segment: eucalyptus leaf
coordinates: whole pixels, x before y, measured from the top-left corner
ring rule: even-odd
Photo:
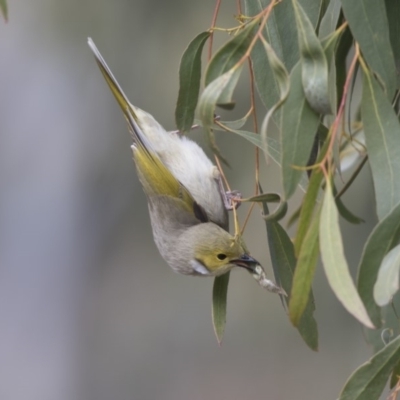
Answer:
[[[227,296],[230,272],[227,272],[225,275],[219,276],[214,279],[213,291],[212,300],[212,317],[214,329],[219,344],[222,343],[226,322]]]
[[[388,252],[384,258],[381,265],[379,269],[377,280],[374,286],[374,298],[376,303],[380,306],[384,306],[390,303],[394,295],[399,289],[399,280],[400,258],[400,244]]]
[[[341,0],[330,0],[329,4],[322,19],[319,27],[319,31],[318,35],[320,38],[324,38],[334,32],[337,26],[341,10]]]
[[[312,25],[315,30],[317,26],[321,15],[322,9],[323,11],[324,0],[298,0],[298,1],[306,14]]]
[[[265,193],[246,199],[242,199],[242,202],[269,202],[278,203],[282,201],[282,199],[280,195],[276,193]]]
[[[248,119],[249,115],[250,114],[246,114],[245,116],[237,120],[231,121],[221,121],[221,124],[231,129],[238,130],[236,129],[240,129],[244,126]]]
[[[279,98],[277,102],[271,107],[264,119],[261,129],[261,136],[263,141],[263,145],[264,153],[267,158],[268,154],[268,132],[269,124],[270,120],[273,115],[282,105],[286,99],[288,95],[290,86],[289,76],[282,62],[278,58],[269,43],[264,40],[263,43],[268,59],[269,64],[274,76],[275,81],[278,85],[279,91]]]
[[[341,199],[342,198],[335,197],[335,202],[340,215],[342,217],[347,221],[350,223],[355,224],[359,224],[365,222],[364,220],[358,217],[349,210],[344,204]]]
[[[373,297],[373,290],[378,274],[379,267],[385,256],[392,246],[392,240],[397,234],[400,228],[400,203],[398,203],[388,215],[377,224],[369,236],[365,244],[358,269],[358,275],[357,284],[360,295],[372,320],[376,326],[381,326],[381,320],[380,309],[376,304]]]
[[[387,99],[392,100],[397,82],[395,63],[389,35],[389,25],[384,2],[373,0],[341,0],[343,11],[355,40],[359,43],[362,53],[371,69],[378,75],[385,88]]]
[[[212,82],[228,71],[233,69],[237,69],[239,62],[245,54],[254,36],[256,27],[259,22],[257,19],[251,22],[216,52],[207,67],[205,77],[205,85],[207,86]]]
[[[400,200],[400,180],[398,175],[400,170],[400,126],[399,121],[392,107],[390,102],[384,94],[378,83],[370,73],[364,69],[363,80],[363,89],[361,105],[361,110],[367,149],[374,183],[378,217],[380,221],[387,215]]]
[[[247,131],[230,129],[229,131],[247,140],[251,143],[259,148],[264,151],[264,145],[260,135],[252,132]],[[271,157],[279,166],[281,161],[281,152],[280,145],[279,141],[269,137],[267,138],[268,146],[268,152]],[[215,130],[219,130],[223,132],[227,132],[220,126],[216,125],[214,128]]]
[[[287,233],[277,221],[266,221],[266,226],[267,230],[269,247],[272,264],[277,282],[288,294],[291,292],[292,283],[296,262],[293,245]],[[297,327],[301,336],[307,345],[314,351],[318,351],[318,331],[316,322],[313,316],[315,309],[312,293],[311,294],[305,310]],[[269,214],[268,207],[266,201],[263,204],[264,216]],[[287,296],[284,301],[288,302]]]
[[[210,35],[210,32],[202,32],[194,38],[185,51],[181,60],[179,72],[179,91],[175,114],[175,118],[177,127],[180,132],[188,132],[193,124],[195,111],[197,104],[200,89],[201,71],[201,56],[203,47]]]
[[[331,108],[328,87],[328,64],[321,44],[307,15],[297,0],[292,0],[295,12],[299,40],[300,56],[302,68],[302,81],[305,95],[309,103],[313,109],[322,114],[331,114]]]
[[[319,231],[320,209],[315,214],[309,229],[308,230],[300,249],[298,258],[294,274],[289,306],[289,315],[292,322],[296,327],[300,321],[308,302],[319,254],[319,242],[318,233]]]
[[[285,217],[287,213],[288,209],[288,205],[286,201],[282,201],[284,202],[279,203],[278,207],[272,212],[264,217],[264,220],[267,221],[279,221]]]
[[[310,179],[307,191],[304,197],[303,202],[301,208],[296,236],[294,244],[295,250],[296,255],[299,255],[301,249],[311,223],[314,210],[316,205],[317,199],[320,189],[323,178],[323,172],[319,169],[315,169],[312,173]]]
[[[302,171],[293,167],[306,167],[319,124],[319,117],[312,109],[305,98],[301,80],[301,66],[299,62],[290,75],[290,91],[286,100],[281,109],[281,119],[280,128],[282,151],[281,163],[282,169],[282,176],[285,198],[288,199],[292,196],[299,182],[303,175]]]
[[[339,400],[378,400],[392,371],[398,362],[400,355],[400,336],[398,336],[387,345],[383,349],[377,353],[367,362],[354,371],[346,383],[340,395]]]
[[[346,310],[367,327],[374,328],[374,326],[370,319],[366,310],[358,294],[350,274],[346,259],[344,253],[338,218],[338,212],[335,203],[330,182],[329,181],[326,187],[324,199],[321,212],[320,225],[320,245],[321,255],[325,272],[329,283],[333,291]]]
[[[278,57],[283,63],[288,72],[290,71],[299,59],[299,54],[297,32],[293,7],[291,1],[282,1],[274,6],[269,17],[263,33],[266,39],[271,45]],[[258,41],[253,50],[251,56],[257,89],[263,102],[267,109],[277,102],[279,98],[278,89],[264,49],[262,43]],[[245,13],[249,16],[253,16],[258,14],[269,5],[270,0],[245,0]]]

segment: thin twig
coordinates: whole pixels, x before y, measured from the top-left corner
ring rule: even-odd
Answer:
[[[339,125],[343,115],[347,97],[348,90],[351,82],[355,67],[358,61],[359,57],[359,48],[357,42],[355,45],[355,53],[351,62],[348,72],[343,90],[343,93],[341,101],[338,112],[333,123],[331,127],[331,132],[329,140],[329,145],[326,153],[319,165],[327,181],[329,179],[328,174],[332,165],[328,164],[328,171],[326,168],[326,164],[332,156],[333,148],[336,138]]]

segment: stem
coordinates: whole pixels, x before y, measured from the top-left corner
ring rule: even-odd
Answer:
[[[210,33],[209,43],[208,56],[208,61],[210,61],[212,56],[213,36],[213,30],[215,26],[217,19],[217,18],[221,3],[221,0],[217,0],[216,3],[212,20],[211,24]]]
[[[357,42],[355,45],[355,53],[351,62],[344,86],[343,93],[341,101],[337,115],[332,125],[331,129],[331,133],[329,141],[329,145],[326,154],[319,164],[321,168],[327,181],[328,181],[328,172],[330,172],[331,165],[329,164],[327,169],[325,164],[332,158],[333,148],[337,134],[339,124],[343,115],[345,107],[348,90],[350,85],[355,68],[359,58],[359,48]]]
[[[334,197],[339,198],[346,192],[353,182],[358,175],[368,159],[368,155],[365,155],[363,159],[354,172],[351,177],[346,183],[340,191],[340,192]]]

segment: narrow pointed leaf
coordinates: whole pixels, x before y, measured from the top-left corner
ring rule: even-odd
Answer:
[[[255,28],[258,24],[258,20],[255,20],[247,25],[247,26],[217,51],[211,60],[207,68],[205,76],[205,82],[206,86],[216,79],[230,70],[238,67],[237,64],[245,54],[255,34]]]
[[[266,221],[266,224],[270,254],[276,280],[279,285],[284,288],[287,293],[290,294],[296,261],[293,245],[287,233],[277,221]],[[313,302],[313,296],[311,294],[305,310],[302,316],[297,328],[305,343],[313,350],[318,351],[318,331],[316,322],[313,316],[315,309]],[[263,204],[264,216],[269,214],[268,207],[266,201]],[[286,303],[288,303],[288,298],[285,298]]]
[[[303,202],[300,213],[298,227],[294,244],[295,248],[296,255],[299,255],[301,249],[307,233],[309,229],[313,214],[315,208],[318,195],[323,178],[323,173],[319,169],[313,171],[310,179],[306,194],[304,197]]]
[[[359,44],[362,52],[368,64],[373,71],[378,74],[385,87],[388,100],[392,99],[397,82],[394,58],[389,35],[389,27],[384,1],[368,0],[342,0],[342,6],[344,14],[350,26],[351,31],[355,39]]]
[[[350,223],[355,224],[359,224],[365,222],[365,221],[354,214],[345,206],[341,199],[342,198],[335,198],[335,202],[340,215],[342,217],[347,221]]]
[[[252,132],[232,129],[230,132],[234,133],[243,138],[247,140],[251,143],[259,148],[264,151],[264,145],[260,135]],[[268,152],[271,157],[279,166],[281,161],[281,155],[280,142],[272,138],[267,138],[268,146]],[[225,132],[225,130],[217,125],[213,127],[215,130],[219,130]]]
[[[274,6],[263,32],[264,36],[273,48],[277,56],[283,63],[286,69],[290,71],[299,59],[299,55],[297,35],[293,7],[290,1],[282,1]],[[255,78],[256,87],[262,101],[266,108],[269,109],[279,100],[279,88],[269,63],[265,49],[261,41],[258,41],[253,48],[251,55],[252,64]],[[257,1],[251,0],[245,0],[245,15],[252,16],[259,14],[271,2],[268,0],[261,0]]]
[[[400,357],[400,336],[398,336],[381,350],[377,353],[367,362],[359,367],[350,377],[344,387],[340,395],[339,400],[378,400],[393,369],[397,364]]]
[[[212,317],[214,329],[217,339],[219,344],[221,344],[223,338],[226,322],[227,296],[230,272],[229,272],[221,276],[215,278],[213,287],[212,304]]]
[[[261,136],[263,141],[264,147],[264,153],[267,158],[268,154],[268,132],[269,124],[270,120],[273,115],[282,105],[288,96],[289,90],[290,85],[289,76],[282,62],[278,58],[269,43],[263,40],[264,47],[267,54],[269,64],[273,74],[275,82],[277,83],[279,90],[279,98],[277,102],[271,107],[264,119],[261,129]]]
[[[319,29],[319,38],[323,38],[331,34],[335,30],[338,23],[339,18],[341,10],[341,0],[331,0],[321,21]]]
[[[318,259],[319,249],[319,238],[318,238],[320,214],[318,210],[306,235],[300,250],[294,274],[289,306],[289,315],[292,322],[296,327],[298,325],[309,300],[312,284]]]
[[[328,64],[321,44],[307,15],[297,0],[292,0],[294,8],[299,37],[299,45],[301,58],[302,72],[302,82],[306,98],[313,109],[322,114],[331,114],[331,107],[329,99],[328,84]]]
[[[344,253],[338,218],[338,212],[335,203],[330,183],[328,183],[325,192],[320,221],[320,247],[323,264],[328,281],[333,291],[346,310],[367,327],[374,328],[374,326],[370,319],[366,310],[359,296],[351,276]]]
[[[366,145],[374,183],[377,206],[378,217],[380,220],[387,215],[400,200],[400,181],[399,177],[400,165],[400,125],[397,117],[391,106],[390,102],[384,94],[378,83],[368,71],[364,70],[363,79],[363,91],[361,105],[361,110],[366,140]]]
[[[314,29],[317,27],[320,18],[321,12],[324,7],[324,0],[297,0],[300,4],[311,23]]]
[[[256,196],[254,196],[248,199],[243,199],[242,202],[271,202],[275,203],[283,201],[280,195],[276,193],[264,193]]]
[[[246,114],[245,116],[240,119],[232,121],[221,121],[221,124],[231,129],[240,129],[244,126],[248,119],[249,115],[250,114]]]
[[[226,89],[228,89],[231,95],[236,84],[242,68],[233,68],[214,80],[206,87],[201,96],[198,107],[198,112],[204,127],[209,128],[214,124],[214,113],[217,102],[226,101],[228,100]]]
[[[293,70],[290,76],[290,92],[281,110],[281,122],[280,126],[282,149],[282,158],[281,160],[283,185],[286,199],[289,199],[294,192],[304,172],[293,168],[295,166],[299,167],[308,165],[307,164],[319,123],[319,116],[313,111],[305,98],[301,80],[301,67],[299,63]]]
[[[400,228],[400,202],[384,219],[377,224],[369,236],[365,244],[358,269],[358,275],[357,284],[360,295],[372,320],[376,326],[380,326],[381,322],[380,313],[380,309],[376,304],[373,297],[373,290],[377,277],[379,268],[385,256],[392,246],[392,240],[397,234]]]
[[[400,244],[388,252],[384,258],[381,265],[379,269],[377,280],[374,287],[374,298],[376,303],[380,306],[384,306],[389,304],[392,299],[394,295],[399,289],[399,280],[400,258]]]
[[[175,114],[175,119],[177,127],[180,132],[188,132],[193,124],[195,111],[197,104],[200,89],[201,71],[201,56],[203,47],[210,35],[210,32],[202,32],[194,38],[185,51],[181,60],[179,72],[179,91]]]

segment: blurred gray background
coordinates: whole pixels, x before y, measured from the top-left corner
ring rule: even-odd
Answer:
[[[370,356],[371,350],[362,338],[362,329],[344,310],[332,295],[320,268],[314,287],[320,336],[320,350],[317,354],[308,349],[288,320],[278,297],[263,291],[245,271],[233,271],[230,285],[226,334],[222,347],[217,346],[211,323],[211,296],[212,280],[179,276],[171,271],[159,255],[152,240],[145,199],[137,179],[131,158],[130,139],[121,113],[98,69],[86,42],[88,35],[92,37],[133,103],[151,113],[168,129],[174,129],[174,111],[178,88],[178,68],[181,54],[194,36],[209,27],[215,1],[191,2],[180,0],[54,1],[20,2],[9,0],[9,22],[0,25],[0,400],[138,399],[142,400],[215,399],[335,399],[351,371]],[[368,221],[360,227],[343,223],[345,244],[350,264],[354,271],[363,243],[375,220],[369,172],[367,167],[345,198],[347,206]],[[241,139],[222,134],[217,138],[232,167],[227,173],[232,187],[251,196],[254,184],[254,149]],[[255,211],[244,236],[254,256],[271,272],[265,229],[259,213]],[[274,164],[266,165],[262,158],[262,180],[265,191],[280,191],[279,170]],[[243,116],[248,103],[247,83],[245,79],[237,92],[238,110],[228,116],[233,119]],[[221,10],[219,25],[233,27],[234,5],[226,5]],[[247,209],[245,204],[239,209],[242,222]],[[201,130],[190,135],[201,143]],[[291,204],[293,211],[298,204],[299,196]]]

